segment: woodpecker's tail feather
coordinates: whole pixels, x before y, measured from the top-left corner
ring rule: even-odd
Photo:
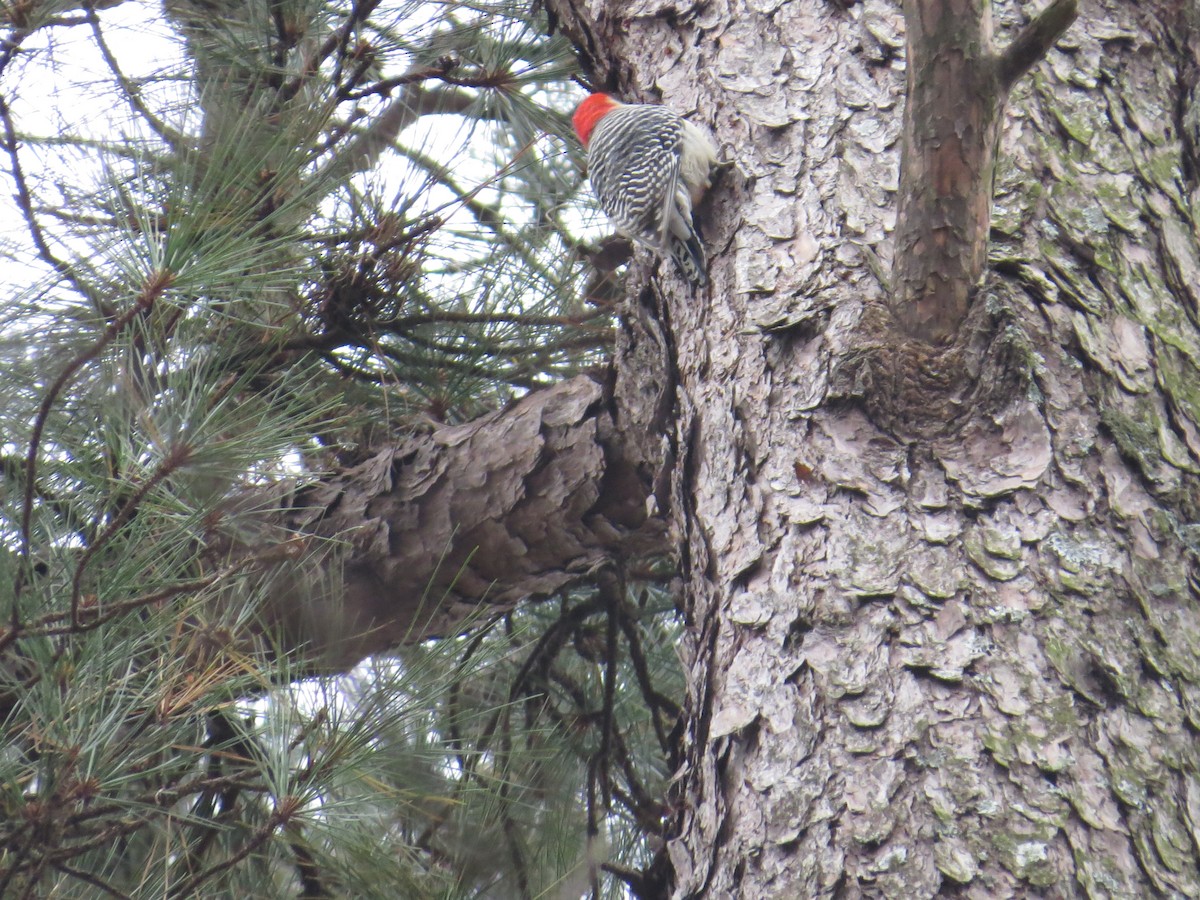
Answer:
[[[701,287],[706,286],[707,282],[705,253],[698,236],[693,232],[686,240],[674,235],[669,235],[670,254],[681,274],[691,282]]]

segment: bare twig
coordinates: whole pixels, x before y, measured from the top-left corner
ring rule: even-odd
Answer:
[[[619,566],[611,565],[597,572],[597,589],[606,610],[606,653],[604,679],[604,695],[601,722],[600,744],[596,752],[597,766],[605,813],[611,812],[612,788],[610,768],[611,750],[617,728],[615,714],[616,685],[619,653],[619,622],[625,589],[623,574]]]
[[[32,196],[26,179],[18,150],[19,142],[16,130],[7,101],[0,94],[0,117],[4,130],[4,138],[3,145],[10,158],[12,175],[16,189],[16,200],[28,227],[39,257],[61,275],[77,286],[81,287],[69,265],[54,254],[49,245],[33,210]]]
[[[648,663],[642,645],[641,635],[633,618],[622,607],[620,619],[620,624],[624,634],[637,681],[643,697],[651,714],[651,721],[661,749],[666,755],[670,749],[668,733],[662,721],[664,715],[674,718],[678,717],[681,711],[677,703],[664,695],[654,687]]]
[[[132,306],[110,322],[100,337],[71,361],[58,375],[44,396],[35,418],[25,462],[25,480],[20,522],[20,557],[13,594],[12,629],[14,634],[20,627],[19,600],[26,578],[31,547],[31,526],[37,475],[37,466],[41,440],[51,409],[61,393],[77,372],[86,364],[97,357],[134,319],[148,311],[174,278],[170,273],[160,272],[152,275]]]
[[[190,455],[190,450],[184,445],[176,445],[171,449],[152,475],[141,484],[132,496],[128,498],[106,528],[86,549],[76,567],[72,582],[70,609],[71,625],[76,628],[79,624],[78,610],[82,592],[82,584],[84,572],[94,557],[130,519],[142,501],[152,489],[180,467]]]
[[[32,34],[32,30],[27,28],[13,28],[0,42],[0,75],[16,56],[20,49],[21,44]]]
[[[94,4],[89,3],[86,12],[86,20],[92,30],[95,41],[108,67],[117,81],[130,105],[146,122],[157,135],[174,149],[178,150],[185,142],[181,134],[168,126],[150,111],[141,98],[140,89],[127,78],[122,71],[103,34],[102,28]]]
[[[401,75],[379,81],[362,90],[354,91],[342,87],[337,94],[339,100],[357,100],[373,95],[388,95],[393,89],[444,76],[458,63],[454,58],[446,57],[434,65],[415,68]]]
[[[178,583],[160,591],[107,606],[102,615],[86,619],[77,624],[52,625],[70,618],[70,611],[48,614],[25,628],[25,634],[32,636],[55,636],[65,634],[79,634],[99,628],[121,615],[148,606],[152,606],[181,595],[205,589],[245,569],[259,560],[255,557],[249,557],[205,577]]]
[[[129,900],[129,895],[116,889],[95,875],[72,867],[62,862],[52,864],[54,869],[70,877],[90,885],[108,896]]]
[[[330,34],[314,56],[314,64],[318,65],[337,49],[338,53],[332,83],[337,84],[341,79],[346,53],[350,38],[357,26],[365,21],[381,0],[360,0],[355,2],[346,21],[341,27]],[[296,79],[293,86],[289,85],[287,90],[299,90],[300,79]]]
[[[269,840],[280,827],[288,822],[297,811],[298,801],[291,796],[280,798],[277,802],[276,809],[256,832],[236,853],[198,873],[192,878],[169,893],[173,897],[187,897],[194,896],[197,888],[207,880],[229,869],[248,856]]]

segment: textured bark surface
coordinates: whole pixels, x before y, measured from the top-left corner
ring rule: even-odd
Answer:
[[[897,227],[892,275],[893,307],[909,335],[943,343],[955,337],[967,315],[968,301],[985,269],[997,135],[1005,96],[993,59],[991,10],[976,0],[906,0],[903,6],[907,31],[906,54],[907,74]]]
[[[1197,4],[1092,0],[1046,61],[1017,86],[1005,112],[982,340],[962,348],[962,369],[992,382],[988,405],[966,403],[953,427],[922,441],[903,438],[912,408],[885,410],[865,397],[855,360],[881,339],[869,313],[883,304],[896,220],[905,27],[896,3],[754,0],[686,7],[661,0],[555,0],[549,5],[601,82],[631,100],[655,97],[712,128],[731,166],[701,211],[713,285],[695,297],[663,270],[663,339],[677,365],[671,485],[688,601],[690,695],[676,837],[667,847],[679,897],[1200,896],[1200,603],[1196,600],[1200,472],[1200,256],[1197,240],[1196,124]],[[996,3],[997,41],[1002,47],[1033,10]],[[633,269],[632,295],[647,297],[642,268]],[[960,380],[960,372],[931,371],[929,384]]]
[[[995,45],[991,4],[970,0],[904,0],[906,78],[897,226],[893,240],[892,309],[905,334],[924,343],[952,344],[965,328],[970,306],[986,268],[996,158],[1004,108],[1011,88],[1055,44],[1076,17],[1077,0],[1056,0],[1016,33],[1002,53]]]
[[[297,532],[310,535],[304,550],[328,538],[328,553],[289,554],[283,542],[269,571],[267,630],[285,629],[289,646],[308,645],[322,668],[339,670],[402,642],[455,633],[471,621],[509,608],[519,600],[546,597],[580,580],[614,556],[662,550],[662,529],[646,519],[646,483],[625,462],[613,429],[610,400],[600,382],[580,376],[465,425],[440,427],[378,452],[352,470],[302,490],[287,503],[286,529],[274,535],[281,542]],[[272,537],[258,516],[251,532],[212,546],[260,556]],[[303,555],[311,558],[310,568],[299,568]]]

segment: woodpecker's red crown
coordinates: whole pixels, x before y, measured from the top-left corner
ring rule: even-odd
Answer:
[[[621,105],[618,101],[605,93],[592,93],[579,104],[573,116],[573,125],[581,143],[587,148],[593,130],[598,122],[609,112]]]

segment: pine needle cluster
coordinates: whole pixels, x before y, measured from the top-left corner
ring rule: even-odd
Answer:
[[[331,543],[257,526],[274,501],[419,428],[462,421],[605,359],[612,338],[608,313],[582,301],[578,161],[566,136],[571,53],[523,3],[166,0],[161,17],[143,4],[32,2],[6,5],[0,54],[0,165],[16,203],[0,227],[0,541],[0,897],[467,897],[618,896],[649,858],[647,838],[663,831],[666,768],[679,688],[670,600],[649,576],[615,593],[594,587],[480,620],[463,634],[399,648],[348,673],[317,674],[303,647],[263,625],[258,612],[282,560],[338,591]],[[224,552],[227,535],[244,534],[241,553]]]

